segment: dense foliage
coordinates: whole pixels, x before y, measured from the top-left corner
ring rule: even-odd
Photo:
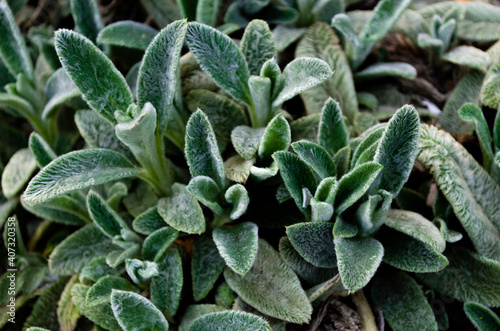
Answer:
[[[1,174],[0,217],[3,268],[0,280],[0,326],[10,330],[361,330],[441,330],[474,327],[480,330],[500,330],[500,194],[500,7],[485,1],[428,3],[416,0],[347,1],[337,0],[140,0],[132,20],[123,20],[123,8],[90,0],[55,1],[50,8],[24,0],[0,0],[0,170]],[[39,13],[49,9],[56,13],[42,19]]]

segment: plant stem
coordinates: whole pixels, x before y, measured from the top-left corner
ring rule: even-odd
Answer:
[[[371,331],[378,331],[373,313],[362,290],[361,290],[353,294],[352,299],[357,308],[357,310],[361,317],[364,326],[364,330]]]

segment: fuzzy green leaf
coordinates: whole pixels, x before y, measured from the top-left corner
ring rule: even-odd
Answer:
[[[77,31],[95,43],[99,32],[104,26],[96,0],[70,0],[71,8],[71,13],[73,17]]]
[[[25,73],[32,81],[34,78],[33,69],[33,65],[23,37],[16,23],[15,18],[9,6],[9,1],[3,0],[0,3],[0,57],[3,63],[14,77],[21,73]]]
[[[235,220],[241,217],[246,211],[248,207],[250,200],[247,191],[243,185],[239,184],[235,184],[228,188],[225,194],[225,198],[228,203],[233,206],[230,216],[231,220]]]
[[[200,175],[191,179],[186,189],[191,193],[204,205],[211,209],[215,214],[220,215],[223,213],[223,209],[221,205],[221,192],[216,182],[212,178],[205,176],[200,176]]]
[[[126,291],[113,290],[111,296],[111,305],[113,313],[119,324],[124,330],[148,329],[162,331],[168,331],[168,322],[160,311],[148,300],[141,295]]]
[[[62,241],[54,250],[51,254],[49,260],[49,267],[52,272],[58,275],[70,275],[78,273],[91,261],[99,257],[105,256],[116,248],[108,237],[94,224],[89,224],[75,232]]]
[[[90,216],[94,222],[104,234],[111,238],[120,235],[122,229],[128,228],[128,226],[121,218],[106,202],[99,194],[94,192],[95,191],[90,191],[87,197],[87,205],[89,212]]]
[[[382,62],[371,65],[358,72],[354,73],[354,79],[357,81],[361,81],[367,79],[390,76],[399,77],[405,78],[411,80],[415,79],[417,75],[417,70],[411,65],[407,63],[401,62],[390,62],[386,63]]]
[[[58,302],[57,312],[57,316],[60,327],[60,331],[71,331],[75,329],[78,321],[81,316],[81,313],[76,306],[72,301],[72,297],[71,292],[74,285],[78,284],[78,275],[74,275],[66,284],[64,289]]]
[[[177,249],[172,248],[167,250],[164,256],[158,263],[158,275],[152,277],[150,290],[151,292],[151,299],[153,303],[165,316],[170,317],[174,316],[177,310],[179,303],[184,279],[183,278],[182,261]]]
[[[436,272],[446,267],[449,263],[445,256],[431,246],[421,241],[410,236],[394,230],[386,230],[384,238],[380,238],[385,250],[383,258],[384,262],[392,266],[406,271],[418,273],[427,272]]]
[[[282,114],[279,114],[271,120],[267,126],[263,135],[261,139],[258,151],[258,155],[261,160],[265,162],[271,160],[271,157],[274,152],[283,150],[287,150],[290,144],[291,140],[291,134],[290,127],[288,123]]]
[[[226,311],[222,312],[215,312],[204,315],[194,320],[189,329],[191,331],[206,331],[237,330],[271,331],[272,330],[268,323],[263,318],[256,315],[240,311]]]
[[[369,134],[363,135],[360,137],[362,140],[360,144],[356,148],[351,159],[351,167],[364,163],[360,157],[366,153],[370,153],[373,149],[378,150],[379,144],[380,146],[380,141],[385,131],[385,128],[380,128],[375,130]]]
[[[324,60],[331,68],[335,70],[334,74],[322,84],[303,92],[301,96],[304,102],[306,109],[309,114],[320,112],[326,100],[331,97],[339,102],[339,106],[344,111],[346,116],[351,120],[358,111],[358,103],[355,94],[355,90],[352,73],[347,59],[332,28],[327,23],[321,22],[317,22],[311,26],[297,46],[295,53],[295,57],[315,57]],[[339,143],[344,138],[341,134],[338,138]]]
[[[179,326],[179,331],[188,331],[193,322],[198,318],[204,315],[211,313],[225,310],[223,307],[212,304],[197,304],[195,305],[191,305],[187,307]]]
[[[258,246],[258,228],[256,224],[249,222],[245,222],[237,225],[228,225],[214,229],[213,234],[213,239],[221,256],[222,256],[228,266],[238,274],[245,275],[252,266],[256,257]]]
[[[196,13],[194,21],[206,24],[212,26],[216,26],[219,10],[221,4],[221,0],[199,0],[196,4]],[[195,5],[190,5],[193,6]]]
[[[254,159],[247,160],[239,155],[234,155],[226,160],[224,164],[225,168],[225,174],[226,178],[237,183],[245,184],[248,179],[250,175],[251,169],[256,160]]]
[[[225,263],[221,257],[217,248],[212,239],[202,236],[195,240],[193,250],[193,255],[191,267],[192,273],[192,280],[193,296],[195,301],[199,301],[206,297],[223,271]]]
[[[36,132],[32,132],[29,139],[29,147],[36,161],[37,165],[41,168],[45,166],[58,156],[55,153],[46,141]]]
[[[214,133],[211,125],[206,115],[200,109],[190,117],[186,130],[186,144],[185,153],[187,161],[192,177],[201,176],[207,176],[214,180],[217,184],[220,190],[225,190],[225,177],[223,160],[219,151]]]
[[[231,137],[232,143],[236,151],[245,159],[251,159],[257,151],[260,145],[261,138],[265,132],[265,128],[256,129],[246,126],[238,126],[231,132]]]
[[[82,283],[97,282],[101,278],[110,275],[119,275],[124,272],[124,267],[114,268],[110,267],[106,262],[106,257],[102,256],[97,258],[96,258],[89,262],[85,266],[81,271],[79,275],[79,281]]]
[[[119,290],[136,292],[137,294],[138,290],[126,279],[121,277],[111,276],[105,276],[97,281],[89,290],[86,295],[86,305],[89,307],[95,306],[104,303],[108,303],[110,302],[112,290]]]
[[[144,261],[137,259],[126,258],[125,261],[126,272],[133,282],[137,284],[142,284],[148,282],[153,277],[159,274],[158,268],[158,264],[154,262],[148,261]],[[115,267],[120,264],[115,262],[115,266],[109,263],[109,254],[106,262],[113,267]],[[128,249],[130,249],[139,246],[135,245]],[[136,250],[139,251],[139,249]]]
[[[297,252],[308,262],[317,267],[328,268],[333,268],[337,266],[337,262],[335,250],[333,243],[333,237],[332,232],[333,228],[333,224],[329,222],[310,222],[308,223],[300,223],[286,227],[286,231],[288,238]]]
[[[397,273],[392,275],[375,278],[373,283],[372,292],[373,299],[378,308],[382,310],[386,319],[393,330],[413,330],[417,331],[424,330],[438,330],[438,328],[432,309],[420,287],[411,277],[404,273]]]
[[[373,162],[369,162],[358,166],[347,174],[341,177],[337,186],[334,205],[334,209],[337,215],[339,215],[362,197],[367,191],[383,168],[379,163]]]
[[[2,193],[7,198],[11,198],[15,196],[23,189],[37,167],[37,163],[30,149],[26,148],[17,151],[11,158],[3,170],[1,181]]]
[[[433,223],[421,215],[414,212],[401,210],[391,209],[388,214],[384,224],[396,230],[404,233],[414,238],[419,240],[428,245],[438,252],[442,253],[445,249],[446,243],[439,230]]]
[[[335,177],[336,173],[335,165],[331,157],[325,149],[319,145],[308,141],[303,140],[298,142],[293,143],[292,146],[294,150],[302,160],[306,163],[318,174],[320,178]]]
[[[306,28],[299,28],[291,27],[283,24],[279,24],[273,31],[273,35],[274,43],[278,52],[282,52],[289,46],[294,43],[301,38],[304,33],[306,32]]]
[[[231,38],[219,31],[206,25],[194,22],[189,24],[186,37],[189,48],[202,68],[218,85],[235,98],[250,104],[248,81],[250,75],[247,64],[243,55]]]
[[[493,311],[486,307],[480,304],[472,302],[468,302],[464,304],[464,310],[467,316],[474,325],[479,331],[498,330],[500,329],[500,318]]]
[[[441,293],[464,302],[469,301],[473,301],[488,306],[492,306],[496,307],[500,306],[500,279],[498,275],[500,272],[500,263],[496,261],[486,258],[470,250],[460,247],[450,245],[446,252],[446,256],[450,263],[448,267],[436,273],[426,273],[416,274],[416,278],[423,283],[433,289]]]
[[[178,231],[171,227],[164,227],[157,230],[150,234],[144,241],[142,248],[142,255],[144,259],[156,262],[158,262],[166,251],[179,235]]]
[[[483,255],[493,259],[500,260],[500,188],[495,182],[465,149],[462,145],[455,141],[452,136],[431,126],[422,126],[419,148],[418,160],[431,171],[438,186],[451,205],[455,214],[468,234],[477,251]]]
[[[108,25],[100,31],[97,37],[97,43],[106,44],[136,49],[145,51],[154,38],[158,34],[158,30],[152,28],[148,25],[132,21],[120,21]]]
[[[240,48],[248,64],[249,71],[251,75],[259,75],[263,64],[268,60],[277,57],[277,53],[275,48],[272,34],[267,23],[261,20],[253,20],[247,25],[242,39]]]
[[[305,204],[303,198],[303,189],[307,189],[311,192],[314,192],[316,187],[316,181],[314,175],[306,163],[297,156],[288,152],[279,151],[273,154],[273,158],[279,166],[281,176],[287,188],[299,209],[303,213],[307,216],[310,213]]]
[[[122,329],[115,318],[113,312],[109,303],[106,303],[91,307],[86,306],[86,296],[90,288],[91,287],[80,284],[75,284],[71,290],[72,296],[72,300],[75,305],[80,312],[87,318],[93,322],[97,325],[107,330],[114,331],[121,331]]]
[[[491,59],[489,55],[481,50],[477,48],[470,46],[458,46],[449,52],[443,55],[442,58],[443,60],[475,69],[485,72],[488,68],[491,63]]]
[[[25,202],[32,204],[40,203],[65,193],[123,178],[136,176],[139,172],[132,165],[124,156],[114,151],[103,149],[90,149],[71,152],[56,159],[43,168],[30,182],[24,194]]]
[[[158,212],[166,222],[176,230],[188,233],[203,233],[205,230],[205,220],[203,212],[196,199],[191,193],[187,191],[184,185],[176,183],[172,187],[172,191],[173,193],[171,197],[160,199],[158,206]]]
[[[349,139],[349,132],[342,116],[342,112],[339,103],[330,98],[325,103],[323,107],[320,124],[319,123],[318,141],[332,157],[342,148],[348,145]]]
[[[342,216],[338,216],[335,221],[333,231],[333,237],[336,238],[350,238],[355,237],[358,233],[359,228],[358,227],[355,223],[345,220]]]
[[[304,57],[296,59],[291,62],[284,68],[282,76],[280,78],[280,92],[274,99],[272,104],[274,108],[280,107],[284,102],[305,91],[324,82],[326,80],[332,76],[333,72],[328,64],[322,60],[313,58]]]
[[[402,106],[390,120],[382,137],[374,159],[377,162],[383,166],[382,170],[375,181],[372,187],[372,192],[381,189],[385,190],[395,195],[397,195],[408,178],[414,163],[418,149],[418,144],[420,133],[419,116],[415,109],[411,106]]]
[[[157,206],[153,206],[139,215],[135,218],[132,224],[134,231],[143,234],[148,235],[164,227],[165,226],[165,222],[161,216],[158,212]]]
[[[244,276],[236,273],[227,268],[224,272],[224,277],[231,288],[246,302],[264,314],[287,321],[294,323],[305,323],[310,320],[312,312],[312,308],[304,291],[301,286],[298,277],[286,265],[281,259],[279,255],[267,242],[260,240],[256,259],[252,267]]]
[[[334,243],[337,256],[339,272],[344,285],[349,291],[353,292],[362,288],[368,283],[375,273],[381,263],[384,252],[384,248],[380,242],[372,238],[359,239],[351,238],[335,238]]]
[[[46,119],[54,115],[57,110],[65,103],[70,101],[74,98],[81,95],[80,91],[71,79],[64,68],[60,68],[54,72],[47,81],[45,88],[44,94],[47,101],[43,110],[42,117]]]
[[[72,31],[66,30],[58,30],[55,35],[55,45],[57,53],[63,66],[90,106],[102,116],[113,124],[117,124],[113,113],[117,110],[126,111],[128,107],[133,101],[131,92],[122,74],[118,71],[110,60],[88,39]]]
[[[164,132],[167,128],[167,124],[172,110],[174,97],[177,90],[177,70],[180,54],[187,28],[187,21],[178,21],[170,24],[165,28],[156,36],[148,47],[144,56],[139,72],[139,76],[137,86],[137,97],[139,106],[143,107],[148,101],[154,106],[158,114],[159,127]]]
[[[161,27],[165,27],[170,23],[181,18],[180,15],[179,10],[172,0],[140,0],[141,4],[146,10],[153,18],[156,23]]]

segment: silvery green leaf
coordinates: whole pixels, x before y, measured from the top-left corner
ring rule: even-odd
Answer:
[[[21,289],[24,294],[28,295],[32,293],[40,286],[48,272],[48,268],[45,266],[29,266],[20,273],[19,280],[19,284],[16,284],[16,286],[20,286]]]
[[[34,78],[33,69],[33,65],[23,37],[17,25],[11,9],[9,7],[9,2],[5,0],[1,0],[0,5],[0,56],[3,63],[14,77],[21,73],[25,73],[32,81]]]
[[[71,292],[74,285],[79,284],[78,276],[74,274],[68,282],[67,282],[59,300],[58,299],[57,312],[57,317],[60,327],[60,331],[70,331],[75,329],[79,319],[81,317],[81,313],[73,302]]]
[[[139,215],[135,218],[132,224],[134,231],[142,234],[149,235],[155,231],[160,229],[165,226],[165,222],[158,212],[157,205],[148,209]]]
[[[335,72],[330,78],[320,85],[303,92],[301,96],[304,102],[306,109],[309,114],[320,112],[326,100],[330,97],[338,101],[346,116],[351,120],[358,111],[358,103],[355,94],[355,90],[352,73],[347,59],[332,28],[327,23],[321,22],[317,22],[310,27],[304,37],[297,46],[295,53],[295,57],[302,57],[307,56],[319,58],[325,61]],[[341,135],[339,139],[343,138]]]
[[[151,15],[156,23],[161,27],[165,27],[170,23],[181,18],[179,10],[173,1],[167,0],[141,0],[141,5],[145,8],[149,15]]]
[[[137,176],[139,172],[124,156],[114,151],[103,149],[92,149],[71,152],[60,157],[54,160],[41,170],[30,182],[24,194],[25,201],[30,204],[37,204],[45,201],[62,194],[119,179],[129,177]]]
[[[15,113],[20,115],[29,120],[31,125],[39,132],[43,132],[44,129],[39,126],[36,119],[37,115],[35,110],[29,102],[23,98],[13,94],[0,93],[0,107],[3,109],[7,109],[11,108]]]
[[[237,183],[245,184],[250,174],[251,169],[255,163],[255,159],[246,160],[239,155],[234,155],[226,160],[224,164],[225,168],[225,174],[226,178]]]
[[[345,220],[342,216],[338,216],[335,221],[333,229],[333,237],[336,238],[350,238],[355,237],[358,233],[359,228],[358,227],[355,223]]]
[[[205,176],[209,177],[215,181],[221,190],[225,190],[225,178],[223,161],[217,145],[216,139],[211,125],[206,115],[200,109],[189,118],[186,130],[186,144],[185,153],[190,172],[193,177],[200,176]]]
[[[29,139],[29,147],[36,161],[37,165],[41,168],[45,166],[58,156],[55,153],[46,141],[36,132],[32,132]]]
[[[115,318],[111,306],[107,303],[105,303],[91,307],[86,306],[86,297],[90,287],[82,284],[75,284],[71,291],[72,297],[72,301],[80,312],[87,318],[93,322],[97,325],[108,330],[113,331],[121,331],[122,329]]]
[[[363,154],[369,150],[373,148],[379,149],[380,141],[385,131],[385,128],[380,128],[375,130],[369,134],[361,136],[362,139],[360,144],[356,148],[351,159],[351,168],[358,164],[362,164],[358,160],[361,156]]]
[[[179,304],[183,282],[182,260],[177,249],[170,248],[158,262],[158,275],[152,276],[150,289],[152,302],[164,315],[170,318],[175,315]]]
[[[259,316],[241,311],[224,311],[222,312],[214,312],[203,315],[193,321],[189,328],[190,331],[206,331],[229,330],[229,329],[236,330],[272,331],[271,328],[266,320]]]
[[[90,283],[90,282],[94,283],[103,277],[110,275],[115,275],[119,276],[121,274],[125,271],[124,267],[113,268],[109,266],[106,262],[106,257],[102,256],[97,258],[96,258],[89,262],[85,266],[81,271],[78,278],[81,283]]]
[[[308,262],[296,251],[290,241],[287,237],[281,237],[279,244],[279,248],[280,256],[289,267],[300,277],[309,283],[315,285],[328,280],[335,276],[337,274],[337,270],[334,268],[319,268]]]
[[[139,291],[126,279],[121,277],[113,276],[105,276],[97,281],[88,291],[86,295],[86,306],[91,307],[101,304],[110,302],[112,290],[119,290],[135,292],[137,293]]]
[[[489,70],[494,72],[486,76],[481,89],[480,99],[482,103],[491,108],[498,108],[500,105],[500,96],[498,91],[500,84],[500,75],[497,68],[500,67],[500,64],[497,64],[491,67],[496,70]]]
[[[436,273],[420,273],[415,275],[418,280],[433,289],[445,295],[459,300],[464,302],[469,301],[473,301],[488,306],[498,307],[500,304],[500,280],[497,276],[500,271],[500,263],[480,255],[470,250],[454,245],[450,245],[446,252],[446,256],[450,263],[448,267]]]
[[[322,201],[318,201],[317,199],[313,197],[310,202],[311,210],[311,221],[314,222],[326,222],[330,221],[332,217],[334,212],[333,205]]]
[[[137,97],[139,106],[143,107],[148,101],[154,106],[158,114],[158,119],[159,127],[163,133],[167,128],[167,124],[172,111],[174,99],[178,87],[177,70],[180,54],[187,28],[187,22],[183,20],[174,22],[170,24],[157,34],[146,50],[139,72],[139,76],[137,86]]]
[[[372,191],[380,189],[386,190],[396,196],[404,184],[407,180],[412,169],[418,149],[418,145],[420,133],[420,121],[417,111],[411,106],[407,105],[400,108],[390,120],[382,137],[379,146],[375,155],[374,160],[383,166],[382,170],[375,181],[372,187]]]
[[[52,272],[58,275],[70,275],[78,273],[82,270],[87,263],[99,257],[105,256],[115,248],[110,239],[94,224],[88,224],[75,232],[63,240],[53,251],[50,256],[49,263],[49,267]]]
[[[303,139],[308,140],[314,142],[318,142],[318,128],[320,121],[321,114],[314,114],[310,115],[307,115],[293,121],[290,125],[292,136],[292,141],[297,141]]]
[[[318,174],[320,178],[335,177],[336,173],[335,165],[331,157],[325,149],[319,145],[305,140],[301,140],[301,141],[293,143],[292,147],[299,157],[306,163]]]
[[[158,206],[158,213],[162,216],[166,223],[173,227],[176,230],[188,233],[203,233],[205,230],[205,220],[203,212],[196,199],[190,192],[186,190],[185,186],[176,182],[172,187],[172,196],[160,199]]]
[[[71,13],[73,17],[77,31],[89,39],[94,43],[96,43],[96,39],[100,31],[104,26],[99,10],[98,5],[96,0],[70,0],[71,8]]]
[[[157,205],[159,200],[152,187],[147,182],[143,181],[139,181],[137,184],[136,190],[134,190],[127,195],[127,196],[123,198],[123,204],[132,217],[137,217],[151,208]],[[165,225],[162,222],[162,226],[155,228],[153,231]],[[155,223],[148,226],[153,226],[156,222]]]
[[[244,108],[239,104],[229,97],[204,89],[190,91],[186,98],[186,104],[190,111],[194,113],[197,109],[201,109],[207,116],[212,126],[217,137],[217,140],[230,138],[231,132],[236,126],[248,124]]]
[[[288,238],[297,252],[308,262],[317,267],[328,268],[333,268],[337,266],[337,261],[333,241],[334,239],[332,235],[333,224],[329,222],[313,222],[309,223],[301,223],[295,224],[286,228],[286,231]]]
[[[64,68],[58,68],[50,77],[47,82],[45,86],[45,98],[47,101],[43,110],[42,117],[46,119],[52,116],[59,107],[65,103],[71,101],[72,99],[81,95],[80,91],[76,85],[73,82],[70,77],[66,72]]]
[[[436,272],[448,266],[449,263],[445,256],[431,246],[424,242],[415,238],[400,232],[392,230],[384,229],[383,235],[380,239],[384,247],[384,252],[383,261],[392,266],[409,272],[422,273]]]
[[[87,205],[89,212],[90,217],[103,233],[112,238],[121,234],[121,229],[125,229],[129,227],[121,218],[106,202],[99,194],[91,190],[87,196]]]
[[[279,91],[279,82],[281,74],[281,70],[278,64],[277,63],[275,58],[271,58],[273,59],[268,60],[263,64],[260,72],[260,76],[262,77],[269,78],[271,81],[271,89],[273,98]]]
[[[374,45],[384,37],[398,20],[404,11],[410,4],[412,0],[381,0],[373,10],[373,15],[370,20],[363,27],[359,34],[360,50],[359,54],[353,62],[352,60],[351,67],[354,69],[358,68],[363,62],[370,52]]]
[[[412,237],[421,241],[440,253],[444,251],[446,243],[439,230],[433,223],[419,214],[414,212],[394,209],[390,209],[384,224],[396,230],[404,233]]]
[[[345,146],[337,151],[333,157],[333,160],[335,164],[338,178],[340,178],[344,176],[344,174],[348,173],[350,169],[350,163],[352,152],[351,147],[349,146]]]
[[[392,329],[397,330],[413,330],[417,331],[422,330],[438,330],[438,328],[432,309],[419,285],[411,277],[404,273],[399,272],[392,275],[382,277],[378,277],[374,279],[372,290],[372,297],[376,305],[384,313],[384,317],[388,322]]]
[[[360,105],[364,106],[369,109],[371,110],[375,110],[378,106],[378,101],[377,97],[373,94],[368,92],[358,92],[357,94],[356,92],[356,97]]]
[[[220,306],[228,309],[232,307],[236,308],[236,302],[237,297],[236,293],[232,290],[226,282],[223,282],[219,285],[218,285],[215,291],[215,303]]]
[[[314,192],[316,188],[316,180],[313,173],[304,161],[303,161],[297,156],[288,152],[279,151],[273,154],[273,158],[277,164],[280,170],[280,174],[290,194],[301,212],[307,216],[309,216],[310,212],[304,204],[302,192],[305,187],[311,192]]]
[[[291,140],[291,132],[290,127],[288,123],[282,114],[278,114],[269,122],[261,139],[258,151],[258,155],[261,160],[265,162],[270,161],[272,156],[274,152],[278,151],[287,150],[290,144]]]
[[[434,223],[439,229],[443,237],[446,241],[450,243],[454,243],[462,239],[463,237],[462,233],[459,232],[451,229],[450,230],[447,224],[443,219],[439,218],[435,218]]]
[[[159,31],[153,28],[148,25],[132,21],[128,21],[126,20],[113,23],[108,25],[102,29],[97,37],[97,42],[101,44],[105,44],[130,48],[141,50],[145,51]]]
[[[7,198],[11,198],[15,196],[23,189],[37,167],[37,163],[35,158],[29,148],[25,148],[17,151],[11,158],[3,170],[1,182],[2,190],[2,194]]]
[[[472,125],[462,120],[459,116],[457,110],[467,103],[479,104],[480,94],[482,84],[485,77],[484,73],[478,70],[469,70],[458,83],[447,100],[442,112],[440,121],[444,129],[445,129],[449,132],[455,133],[468,134],[472,133]]]
[[[282,76],[280,78],[280,92],[274,99],[272,104],[273,108],[277,108],[281,106],[281,104],[299,94],[311,88],[324,82],[324,81],[332,76],[333,72],[328,64],[322,60],[313,58],[304,57],[295,59],[284,68]]]
[[[485,72],[488,68],[491,63],[491,59],[488,54],[484,52],[477,48],[470,46],[458,46],[442,56],[443,60],[475,69]]]
[[[467,316],[477,329],[481,331],[500,329],[500,317],[487,307],[477,303],[472,302],[468,302],[464,304],[464,310]]]
[[[251,75],[259,75],[263,65],[267,60],[278,57],[275,47],[272,34],[267,23],[261,20],[253,20],[246,26],[240,47],[248,65],[249,71]]]
[[[369,162],[358,166],[345,175],[341,177],[338,184],[335,196],[334,209],[336,214],[339,215],[362,197],[367,192],[369,188],[383,168],[378,162]]]
[[[319,144],[333,157],[340,149],[348,145],[349,139],[349,132],[342,116],[342,112],[339,103],[330,98],[324,104],[321,116],[321,120],[319,125],[318,140]]]
[[[342,42],[343,48],[348,58],[352,68],[356,70],[355,63],[356,60],[359,56],[360,48],[362,46],[352,24],[350,17],[345,14],[341,13],[336,15],[332,18],[331,25],[338,35],[339,35]]]
[[[231,137],[232,143],[236,151],[244,158],[248,160],[252,158],[257,151],[259,147],[261,139],[265,131],[265,128],[256,129],[246,126],[238,126],[232,130]]]
[[[357,81],[360,81],[373,78],[392,76],[405,78],[410,80],[414,80],[417,75],[417,70],[412,65],[402,62],[383,62],[371,65],[364,69],[355,73],[353,78]]]
[[[142,248],[142,257],[147,260],[158,262],[173,242],[178,238],[179,232],[171,227],[164,227],[157,230],[150,234],[144,241]]]
[[[258,229],[257,225],[251,222],[245,222],[237,225],[228,225],[215,228],[213,232],[213,239],[221,256],[222,256],[228,266],[235,272],[241,275],[245,275],[252,266],[256,257],[258,246]]]
[[[381,263],[384,253],[384,249],[381,243],[375,239],[371,238],[366,238],[362,239],[356,238],[336,238],[334,241],[338,264],[339,271],[343,284],[349,291],[353,292],[362,288],[368,283],[375,273]]]
[[[189,48],[202,68],[218,85],[235,98],[250,104],[248,81],[250,75],[247,64],[242,53],[234,42],[226,35],[215,29],[203,24],[191,22],[188,27],[186,38]]]
[[[131,92],[123,76],[115,67],[111,61],[88,39],[72,31],[62,29],[56,32],[55,37],[55,44],[57,53],[64,68],[71,79],[81,92],[84,98],[92,108],[111,123],[116,124],[114,113],[117,110],[125,111],[133,101]]]
[[[193,322],[198,318],[209,313],[220,311],[224,311],[226,308],[212,304],[197,304],[195,305],[191,305],[187,307],[179,326],[179,331],[188,331]]]
[[[224,277],[231,288],[247,303],[261,312],[269,316],[294,323],[306,323],[310,320],[312,312],[312,308],[304,291],[301,286],[298,278],[293,272],[281,259],[279,255],[267,242],[260,240],[256,259],[252,267],[244,276],[236,273],[229,269],[224,270]]]
[[[196,7],[195,19],[190,19],[211,26],[216,26],[219,9],[221,2],[220,0],[199,0],[196,5],[192,4],[186,4],[186,7]],[[225,33],[229,34],[228,32]]]
[[[186,189],[191,193],[203,204],[211,209],[215,214],[220,215],[223,213],[223,209],[221,205],[221,192],[217,184],[214,180],[209,177],[205,176],[197,176],[191,179]]]
[[[269,117],[273,115],[271,108],[272,82],[270,78],[266,77],[255,76],[251,75],[248,81],[249,91],[253,104],[250,110],[250,116],[253,127],[262,127],[266,125],[269,120]]]
[[[465,121],[474,123],[476,133],[478,137],[481,149],[483,156],[483,165],[488,172],[491,168],[491,163],[493,158],[492,141],[491,134],[487,123],[482,111],[476,104],[469,103],[462,106],[458,111],[459,116]]]
[[[227,203],[233,206],[232,211],[231,209],[230,216],[231,220],[235,220],[241,217],[246,211],[248,207],[250,200],[247,191],[243,185],[239,184],[234,184],[226,191],[224,196]]]
[[[125,261],[126,269],[128,275],[134,283],[139,284],[144,283],[148,281],[153,277],[159,275],[158,264],[150,261],[143,261],[135,258],[133,259],[128,259]]]
[[[63,224],[76,225],[83,225],[91,222],[86,208],[85,201],[68,195],[64,195],[49,200],[41,204],[33,205],[26,204],[23,197],[21,197],[21,201],[23,208],[27,210],[31,213],[45,219]]]
[[[147,329],[162,331],[167,331],[169,324],[161,312],[148,300],[142,296],[133,292],[117,290],[113,290],[111,296],[111,307],[114,315],[119,324],[124,330]]]
[[[325,202],[331,205],[333,205],[334,200],[335,196],[335,190],[337,183],[337,181],[335,177],[327,177],[329,178],[324,178],[319,184],[316,190],[314,197],[319,201]]]
[[[468,234],[474,246],[479,253],[491,259],[500,260],[500,213],[498,208],[500,196],[500,188],[496,183],[465,149],[462,145],[455,141],[451,135],[432,126],[422,125],[421,135],[417,159],[426,167],[430,169],[438,186],[451,205],[455,214]],[[455,185],[449,185],[450,181]]]
[[[219,253],[216,246],[211,238],[202,236],[195,240],[193,250],[193,254],[191,267],[192,273],[192,280],[193,296],[195,301],[199,301],[206,297],[223,271],[225,264]]]
[[[273,35],[273,39],[275,46],[277,52],[282,52],[289,46],[294,43],[301,38],[304,33],[306,32],[306,28],[299,28],[291,27],[286,25],[280,24],[272,31]]]
[[[138,244],[133,244],[127,248],[123,248],[115,250],[109,253],[106,257],[106,262],[111,268],[116,268],[129,259],[135,258],[139,257],[140,253],[140,248]],[[134,282],[139,283],[139,281],[131,277],[134,281]]]
[[[252,178],[258,182],[263,181],[270,178],[274,176],[278,173],[279,168],[276,162],[272,162],[270,166],[268,167],[261,167],[253,166],[250,168],[250,172],[252,176]]]

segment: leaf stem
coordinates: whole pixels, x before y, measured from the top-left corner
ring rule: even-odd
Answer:
[[[364,330],[371,331],[378,331],[374,316],[370,306],[362,290],[361,290],[353,294],[352,299],[357,308],[357,310],[361,317],[364,326]]]

